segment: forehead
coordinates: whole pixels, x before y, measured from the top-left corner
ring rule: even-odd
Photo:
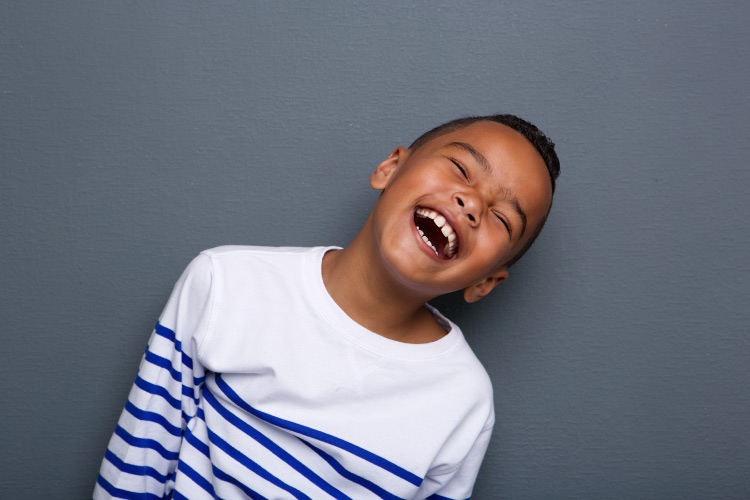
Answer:
[[[521,133],[510,127],[500,123],[483,120],[462,127],[435,137],[423,144],[420,148],[435,150],[457,141],[467,142],[477,148],[486,149],[487,154],[498,149],[514,156],[524,156],[524,159],[530,162],[543,161],[537,150]]]

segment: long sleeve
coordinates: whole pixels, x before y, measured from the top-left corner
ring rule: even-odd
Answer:
[[[136,378],[103,460],[93,495],[93,499],[124,498],[160,499],[168,496],[174,486],[174,477],[185,428],[190,420],[197,416],[199,397],[205,374],[196,354],[211,317],[213,276],[210,257],[202,254],[191,262],[176,284],[168,302],[151,336]]]

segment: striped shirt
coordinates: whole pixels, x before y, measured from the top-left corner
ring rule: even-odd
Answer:
[[[320,268],[326,248],[305,249],[244,247],[220,247],[197,256],[180,278],[151,337],[135,381],[104,458],[93,498],[186,499],[443,499],[462,500],[468,498],[491,433],[494,418],[490,381],[456,326],[434,312],[451,331],[437,342],[416,345],[394,342],[365,329],[346,316],[325,291]]]

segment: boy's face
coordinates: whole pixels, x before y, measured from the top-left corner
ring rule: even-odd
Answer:
[[[491,121],[480,121],[428,141],[415,151],[398,148],[377,167],[370,180],[372,186],[383,191],[372,212],[373,229],[379,252],[390,272],[416,294],[433,297],[464,288],[466,301],[478,300],[509,275],[505,265],[525,244],[550,207],[552,194],[548,171],[539,153],[522,135],[509,127]]]

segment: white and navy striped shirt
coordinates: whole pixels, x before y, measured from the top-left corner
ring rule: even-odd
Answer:
[[[153,333],[125,407],[105,455],[93,498],[173,499],[443,499],[462,500],[468,498],[490,437],[494,418],[490,380],[456,326],[434,312],[451,330],[440,340],[426,344],[402,344],[372,333],[351,320],[327,294],[320,271],[325,249],[222,247],[204,252],[195,259],[180,278]]]

